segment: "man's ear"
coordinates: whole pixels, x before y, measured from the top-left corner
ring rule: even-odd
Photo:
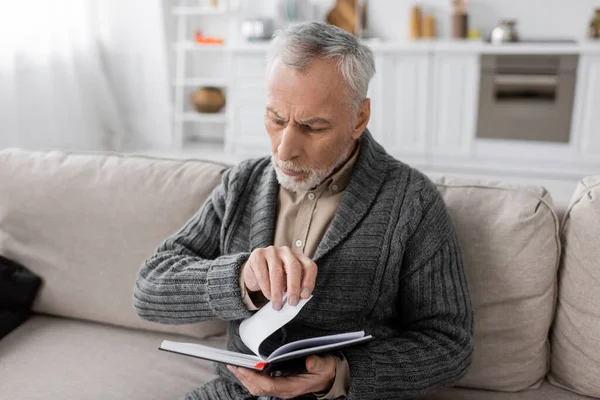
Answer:
[[[352,138],[356,140],[361,136],[367,125],[370,119],[371,110],[370,107],[370,99],[366,97],[361,104],[357,112],[354,125],[352,131]]]

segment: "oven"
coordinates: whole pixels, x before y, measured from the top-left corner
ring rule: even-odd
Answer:
[[[570,131],[574,99],[578,56],[569,54],[546,55],[512,54],[490,54],[481,56],[481,78],[479,98],[479,107],[476,138],[487,139],[518,140],[563,143],[569,143]]]

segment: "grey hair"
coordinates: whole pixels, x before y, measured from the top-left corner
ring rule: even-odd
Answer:
[[[357,111],[361,103],[367,96],[369,83],[375,73],[375,64],[372,51],[354,36],[335,26],[320,22],[306,22],[293,25],[284,30],[279,31],[275,34],[267,55],[268,71],[277,58],[285,65],[292,67],[302,73],[309,67],[313,58],[337,59],[337,66],[345,84],[347,101],[354,111]]]

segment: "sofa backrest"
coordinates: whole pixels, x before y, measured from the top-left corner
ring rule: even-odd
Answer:
[[[157,160],[152,158],[101,154],[73,154],[57,151],[42,152],[8,149],[0,152],[0,254],[19,262],[42,276],[44,283],[34,305],[35,311],[54,315],[108,323],[128,327],[185,334],[200,338],[225,332],[226,324],[220,321],[205,322],[186,326],[162,325],[141,320],[132,309],[132,293],[136,275],[144,260],[151,255],[164,238],[177,230],[199,209],[214,187],[220,182],[223,165],[199,161]]]
[[[549,345],[548,334],[554,313],[556,290],[556,275],[559,261],[560,245],[558,234],[559,224],[549,193],[541,187],[512,185],[506,183],[447,178],[438,180],[437,184],[457,229],[463,255],[475,318],[475,345],[472,363],[466,375],[457,385],[473,388],[507,391],[515,391],[538,386],[543,380],[548,370]]]
[[[557,309],[551,337],[552,347],[551,369],[549,379],[551,383],[583,395],[600,398],[600,175],[586,178],[579,183],[563,221],[561,236],[564,251],[559,272],[559,288]]]
[[[9,149],[0,151],[0,253],[25,265],[43,277],[44,284],[34,307],[39,312],[136,328],[184,334],[200,338],[224,332],[226,323],[214,321],[184,326],[163,325],[140,320],[133,311],[131,297],[136,275],[142,263],[166,236],[176,231],[200,208],[211,191],[219,182],[225,166],[209,162],[159,159],[146,157],[100,154],[78,154],[56,151],[44,152]],[[496,390],[514,391],[537,386],[548,370],[549,350],[548,337],[556,302],[557,271],[561,250],[558,233],[559,225],[550,196],[543,188],[472,180],[442,178],[435,182],[456,225],[463,253],[475,315],[475,351],[472,365],[459,386]],[[554,351],[567,367],[561,369],[560,362],[553,359],[555,381],[571,389],[583,387],[572,376],[595,382],[585,374],[586,368],[600,364],[598,341],[593,341],[600,327],[597,319],[588,319],[582,324],[570,321],[573,315],[600,309],[598,284],[600,267],[597,241],[600,223],[598,203],[600,184],[588,181],[580,189],[566,217],[563,233],[567,246],[562,275],[570,278],[568,264],[580,280],[561,284],[563,300],[554,329]],[[574,370],[576,344],[568,343],[571,332],[578,332],[586,326],[586,336],[581,342],[589,345],[596,358]],[[570,302],[581,301],[580,293],[593,293],[593,301],[568,309]],[[592,268],[588,271],[577,254],[584,252]],[[590,275],[597,279],[579,283]],[[584,390],[589,390],[589,383],[583,383]]]

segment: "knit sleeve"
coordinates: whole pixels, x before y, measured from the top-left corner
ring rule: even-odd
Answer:
[[[210,197],[196,214],[178,231],[162,242],[153,256],[144,262],[138,274],[133,293],[133,306],[137,314],[143,319],[168,324],[185,324],[214,319],[234,320],[246,318],[252,314],[243,306],[239,282],[239,268],[249,257],[250,253],[244,253],[221,256],[219,243],[223,218],[225,213],[231,170],[224,172],[222,183],[214,189]]]
[[[473,315],[460,248],[454,226],[447,213],[442,199],[434,196],[414,234],[408,242],[402,262],[397,304],[398,314],[397,333],[394,337],[377,339],[363,346],[344,350],[350,369],[350,384],[348,399],[372,400],[379,399],[404,399],[417,397],[431,390],[450,385],[462,377],[470,364],[473,348]]]

